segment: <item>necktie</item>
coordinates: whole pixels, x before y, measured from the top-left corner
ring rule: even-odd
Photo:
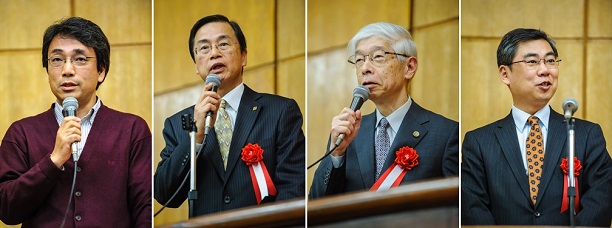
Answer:
[[[530,197],[534,205],[535,205],[539,187],[542,172],[542,168],[544,159],[544,149],[542,132],[536,116],[530,116],[527,123],[531,126],[529,134],[527,138],[526,145],[526,155],[528,166],[528,175],[530,191]]]
[[[225,168],[227,167],[227,163],[231,141],[232,135],[232,130],[231,121],[229,116],[226,110],[226,101],[222,99],[219,110],[218,109],[219,114],[217,119],[215,123],[215,129],[220,149],[221,156],[223,161],[224,167]]]
[[[378,131],[377,133],[375,145],[376,155],[376,174],[375,178],[377,181],[380,176],[385,161],[390,147],[390,140],[389,136],[387,132],[387,128],[389,124],[386,118],[382,118],[379,123]]]

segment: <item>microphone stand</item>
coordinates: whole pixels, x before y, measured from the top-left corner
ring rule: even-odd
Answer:
[[[568,185],[567,193],[569,200],[570,225],[570,227],[575,227],[575,198],[576,194],[574,178],[574,167],[575,145],[575,132],[574,127],[575,119],[571,118],[566,120],[567,129],[568,133],[568,146],[569,144],[568,153],[568,173],[569,171],[568,178],[569,178]]]
[[[195,140],[195,135],[197,131],[196,125],[194,121],[191,117],[191,114],[184,114],[182,117],[182,126],[184,130],[189,131],[191,147],[190,145],[190,191],[188,192],[189,208],[189,219],[195,216],[194,206],[197,199],[196,178],[196,153],[195,149],[196,145]]]

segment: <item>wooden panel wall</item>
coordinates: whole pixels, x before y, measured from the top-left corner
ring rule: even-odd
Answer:
[[[459,117],[459,12],[459,2],[455,0],[441,0],[429,1],[425,0],[397,1],[344,0],[338,1],[308,0],[308,64],[307,92],[308,96],[308,116],[307,131],[308,165],[317,160],[324,154],[331,127],[331,119],[345,107],[349,106],[352,98],[352,91],[357,85],[355,70],[347,61],[346,45],[359,29],[368,24],[381,21],[393,23],[403,26],[410,31],[417,45],[419,64],[418,70],[411,84],[409,93],[416,102],[428,109],[458,121]],[[364,114],[372,112],[374,108],[373,102],[367,102],[362,109]],[[309,189],[317,165],[308,171],[307,184]]]
[[[155,0],[154,5],[155,74],[154,81],[154,168],[160,160],[159,153],[165,145],[162,134],[164,120],[171,115],[195,103],[204,84],[201,78],[195,74],[195,66],[188,52],[188,40],[190,29],[196,21],[205,16],[215,14],[222,14],[239,23],[247,39],[248,63],[244,70],[244,83],[258,92],[277,94],[295,99],[303,113],[305,112],[305,0],[272,0],[250,1],[233,0],[229,1],[210,1],[204,2],[196,0],[160,1]],[[155,225],[172,223],[188,219],[188,205],[186,201],[179,209],[167,209],[155,218]],[[155,212],[161,207],[156,201]]]
[[[12,122],[47,110],[56,99],[49,89],[47,74],[41,63],[42,36],[46,28],[62,18],[73,16],[84,17],[99,25],[106,35],[111,45],[111,66],[105,81],[98,90],[98,95],[105,105],[118,110],[135,114],[144,118],[151,127],[152,121],[152,102],[151,98],[152,90],[151,82],[152,74],[151,52],[152,44],[151,21],[152,15],[151,0],[141,0],[71,1],[67,0],[49,1],[40,0],[24,1],[0,0],[0,15],[4,15],[0,23],[0,59],[0,122],[0,137],[3,138],[6,131]]]
[[[608,143],[607,148],[611,153],[612,133],[612,122],[609,117],[612,110],[612,77],[608,74],[612,69],[612,54],[612,1],[604,0],[562,0],[554,3],[524,0],[508,1],[462,0],[461,46],[462,75],[461,94],[461,137],[466,132],[505,117],[511,111],[512,97],[507,87],[499,79],[496,62],[496,49],[503,35],[517,27],[540,28],[551,36],[556,41],[561,61],[560,66],[559,85],[555,95],[549,104],[555,111],[562,111],[561,104],[564,99],[572,97],[578,101],[580,107],[574,116],[601,124]]]

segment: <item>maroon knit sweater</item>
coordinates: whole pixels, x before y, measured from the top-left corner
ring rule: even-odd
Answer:
[[[151,227],[151,134],[147,124],[143,119],[135,115],[119,112],[102,105],[99,109],[78,163],[74,198],[64,227]],[[38,115],[17,121],[11,125],[0,145],[0,219],[7,224],[17,224],[22,223],[23,227],[59,227],[67,206],[74,169],[74,162],[70,158],[64,165],[63,170],[56,167],[49,157],[53,150],[57,131],[59,127],[55,118],[52,105],[51,109]]]

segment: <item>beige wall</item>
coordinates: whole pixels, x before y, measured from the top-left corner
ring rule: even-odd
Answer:
[[[154,168],[160,160],[159,153],[165,145],[162,134],[164,120],[171,115],[194,104],[202,89],[203,81],[195,72],[195,66],[188,52],[188,40],[190,29],[196,21],[205,16],[213,14],[222,14],[239,23],[247,39],[248,63],[244,70],[244,83],[258,92],[277,94],[295,99],[301,110],[305,114],[305,5],[304,0],[212,1],[203,2],[196,0],[181,0],[179,1],[155,1],[154,14],[155,62],[154,95]],[[186,202],[178,209],[166,209],[154,220],[157,225],[186,220],[188,216],[188,203]],[[155,201],[155,212],[161,206]]]
[[[0,94],[0,137],[3,138],[6,131],[12,122],[47,110],[55,99],[49,88],[47,74],[41,63],[42,36],[46,28],[56,21],[69,16],[77,16],[86,18],[99,25],[106,35],[111,45],[111,66],[105,81],[96,92],[105,105],[118,110],[136,114],[144,118],[151,127],[151,104],[151,67],[151,43],[151,2],[147,0],[136,0],[74,1],[64,0],[50,1],[38,0],[24,1],[0,0],[0,14],[4,16],[0,22]]]
[[[520,27],[539,28],[549,34],[556,42],[561,61],[560,66],[559,85],[554,97],[549,103],[554,110],[561,111],[561,103],[565,98],[572,97],[578,101],[580,107],[574,116],[598,123],[602,126],[607,142],[608,152],[612,152],[612,122],[609,117],[612,112],[612,81],[610,74],[612,67],[612,0],[561,0],[554,3],[539,1],[520,0],[512,1],[462,0],[462,20],[461,35],[462,49],[461,124],[461,137],[466,132],[505,117],[510,111],[512,100],[509,90],[499,79],[496,62],[496,49],[503,35],[514,28]]]
[[[351,103],[352,91],[357,85],[355,70],[347,61],[346,44],[359,29],[370,23],[382,21],[393,23],[403,26],[410,31],[417,45],[419,66],[416,74],[411,83],[409,93],[416,102],[428,109],[454,120],[459,121],[459,5],[458,0],[423,0],[401,1],[340,0],[336,1],[320,0],[308,0],[308,77],[307,81],[308,105],[307,139],[308,165],[317,160],[324,154],[331,126],[331,119]],[[362,109],[364,114],[374,111],[374,104],[368,100]],[[309,189],[316,166],[308,170],[307,185]]]

